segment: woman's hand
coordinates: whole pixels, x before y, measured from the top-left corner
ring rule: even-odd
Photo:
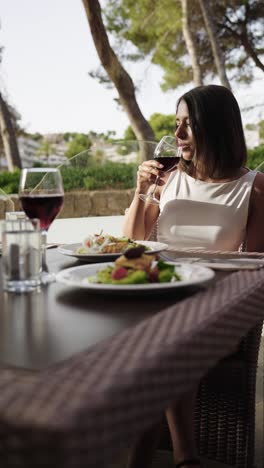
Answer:
[[[149,189],[156,181],[157,176],[161,178],[158,182],[158,185],[164,185],[164,181],[162,179],[165,175],[162,171],[163,165],[158,162],[159,161],[153,160],[147,160],[142,163],[138,168],[137,175],[137,186],[136,193],[147,193]]]

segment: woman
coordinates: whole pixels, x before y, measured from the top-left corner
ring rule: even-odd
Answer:
[[[179,99],[176,109],[176,128],[175,135],[177,143],[182,149],[182,155],[178,167],[169,173],[162,173],[162,164],[154,160],[145,161],[138,168],[137,186],[133,200],[125,216],[124,234],[135,239],[148,239],[158,222],[158,239],[174,247],[202,248],[212,250],[238,250],[243,248],[249,251],[264,251],[264,225],[262,221],[264,206],[264,175],[250,170],[246,168],[246,148],[239,106],[233,94],[226,87],[215,85],[197,87],[187,92]],[[195,390],[191,395],[187,395],[173,408],[169,408],[166,413],[172,439],[175,463],[177,468],[201,467],[196,451],[192,421],[196,394]],[[131,458],[130,466],[140,466],[140,452],[145,443],[144,451],[146,461],[145,468],[149,462],[146,449],[147,441],[149,449],[156,438],[158,432],[153,429],[140,440]],[[138,194],[151,192],[157,175],[161,177],[155,194],[160,200],[160,206],[139,200]]]

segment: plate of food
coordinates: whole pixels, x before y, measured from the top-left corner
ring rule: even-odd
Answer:
[[[63,270],[56,275],[57,281],[72,287],[83,288],[93,292],[103,292],[111,294],[146,293],[158,293],[190,286],[201,285],[208,282],[214,278],[214,272],[210,268],[204,267],[196,264],[184,263],[177,264],[156,259],[155,255],[145,254],[140,246],[126,251],[124,255],[119,256],[113,263],[107,262],[88,265],[84,265]]]
[[[167,244],[159,242],[155,242],[139,240],[132,240],[127,237],[118,237],[107,234],[100,233],[100,234],[91,235],[84,239],[83,243],[78,243],[61,245],[58,249],[60,253],[69,256],[74,257],[81,261],[88,262],[102,262],[114,260],[127,250],[139,246],[144,246],[146,254],[155,254],[167,249]]]

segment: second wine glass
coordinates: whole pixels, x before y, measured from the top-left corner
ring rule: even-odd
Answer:
[[[162,172],[168,172],[178,165],[181,155],[181,147],[177,147],[175,138],[170,136],[164,136],[157,145],[154,152],[153,158],[163,165]],[[155,195],[156,190],[161,176],[157,176],[153,190],[151,192],[144,194],[143,193],[139,194],[139,198],[145,202],[150,202],[148,203],[159,205],[159,199]]]
[[[46,260],[46,250],[47,232],[50,225],[61,210],[63,204],[64,194],[62,179],[59,169],[55,168],[26,168],[21,171],[19,190],[19,197],[22,207],[29,219],[38,218],[40,221],[40,226],[42,235],[43,269],[46,274],[43,278],[43,282],[47,282],[53,279],[48,277],[49,276]]]

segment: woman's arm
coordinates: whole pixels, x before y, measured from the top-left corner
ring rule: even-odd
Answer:
[[[161,171],[163,166],[154,160],[144,161],[139,167],[137,174],[137,186],[133,200],[129,208],[126,213],[123,228],[123,234],[133,239],[141,240],[148,239],[159,215],[159,207],[143,201],[139,198],[139,193],[147,193],[152,190],[157,176],[163,177],[165,175]],[[163,178],[155,191],[155,195],[159,198],[163,186],[165,182]]]
[[[130,206],[125,215],[125,220],[123,226],[123,234],[133,239],[141,240],[148,239],[152,231],[159,214],[159,207],[156,205],[151,205],[148,203],[146,203],[138,198],[138,193],[136,192],[134,196],[133,200]]]
[[[264,210],[264,174],[258,173],[256,176],[251,196],[250,205],[249,216],[247,228],[247,250],[249,251],[264,252],[264,224],[263,220]]]

